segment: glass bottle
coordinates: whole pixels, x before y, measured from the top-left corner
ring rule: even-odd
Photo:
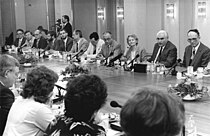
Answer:
[[[193,115],[190,115],[186,125],[186,136],[197,136],[197,130],[195,122]]]

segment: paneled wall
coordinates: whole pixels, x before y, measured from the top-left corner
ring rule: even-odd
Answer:
[[[2,22],[1,9],[2,9],[1,6],[2,4],[2,0],[0,0],[0,48],[1,46],[2,44],[3,46],[3,33],[2,26]],[[2,49],[0,49],[0,50],[1,50]]]

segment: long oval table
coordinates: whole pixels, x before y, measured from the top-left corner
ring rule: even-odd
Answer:
[[[177,81],[176,77],[170,75],[165,77],[162,75],[147,73],[141,73],[129,72],[122,70],[124,69],[118,68],[119,69],[108,67],[102,66],[98,66],[95,64],[89,64],[91,71],[92,74],[95,74],[101,77],[106,83],[108,87],[108,97],[106,105],[102,108],[103,113],[104,112],[114,112],[119,113],[121,109],[114,108],[109,105],[110,101],[115,100],[121,104],[122,106],[138,89],[146,87],[154,89],[156,89],[167,92],[166,91],[169,84],[173,85],[177,83]],[[191,114],[194,115],[198,133],[200,135],[208,135],[210,136],[210,100],[209,98],[205,98],[198,101],[184,101],[185,108],[186,110],[186,114],[189,115]],[[39,61],[38,65],[44,65],[49,68],[57,72],[59,74],[62,69],[63,71],[67,65],[68,67],[68,62],[61,60],[53,60],[55,59],[47,60],[42,60],[44,59],[40,60]],[[202,80],[203,84],[208,85],[210,85],[210,82],[208,78],[206,78]]]

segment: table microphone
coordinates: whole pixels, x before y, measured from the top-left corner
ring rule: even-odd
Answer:
[[[111,101],[110,104],[111,107],[116,108],[122,108],[122,105],[118,104],[119,103],[115,101]]]
[[[137,59],[137,58],[141,55],[137,54],[134,59],[133,59],[126,65],[132,64],[130,63],[134,63],[132,62]]]
[[[79,54],[83,52],[82,48],[81,50],[74,55],[71,59],[73,59],[73,58],[78,56]]]
[[[169,70],[165,75],[165,78],[172,70],[173,69],[183,60],[180,59],[179,58],[176,62]]]

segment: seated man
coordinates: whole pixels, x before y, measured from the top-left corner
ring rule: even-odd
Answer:
[[[26,38],[24,36],[24,31],[22,29],[18,29],[16,32],[17,34],[16,41],[15,39],[14,45],[19,48],[20,48],[24,47],[26,42]]]
[[[200,41],[200,35],[198,30],[196,29],[192,29],[188,31],[188,41],[190,44],[185,49],[185,51],[183,61],[183,66],[185,67],[189,66],[193,66],[193,70],[196,71],[198,67],[206,67],[208,63],[210,60],[210,49],[202,43]]]
[[[74,43],[72,48],[70,52],[70,53],[77,54],[78,52],[78,56],[79,56],[83,55],[86,50],[87,50],[88,46],[88,41],[84,38],[83,38],[81,30],[74,30],[73,35]]]
[[[55,50],[60,47],[60,46],[62,43],[63,42],[59,39],[58,41],[56,38],[56,32],[54,31],[48,31],[47,37],[48,43],[47,48],[46,46],[45,50]]]
[[[14,82],[16,81],[19,70],[19,64],[18,60],[11,56],[6,54],[0,56],[0,117],[0,135],[2,136],[3,134],[7,119],[8,114],[11,107],[15,99],[15,97],[13,93],[9,88],[13,86]]]
[[[35,30],[34,34],[35,36],[35,38],[32,48],[43,49],[45,49],[47,47],[47,43],[46,39],[43,38],[40,30]]]
[[[97,32],[92,32],[94,33],[91,33],[89,37],[90,41],[87,51],[83,54],[87,55],[88,58],[96,58],[96,57],[101,50],[102,46],[104,43],[104,41],[103,40],[99,38],[99,36]]]
[[[174,66],[172,65],[176,63],[177,55],[177,49],[175,45],[167,39],[169,38],[169,37],[167,32],[163,30],[160,30],[157,34],[157,42],[154,46],[153,52],[151,58],[147,60],[150,62],[159,63],[166,65],[165,66],[165,67],[169,67]]]
[[[57,38],[58,42],[60,42],[60,44],[56,45],[56,50],[61,51],[67,51],[67,52],[71,51],[73,44],[73,40],[70,36],[69,38],[67,31],[64,29],[63,28],[60,32],[60,38]],[[60,40],[61,37],[61,42]]]
[[[32,47],[34,43],[35,38],[32,34],[32,32],[28,31],[26,31],[25,34],[26,40],[26,44],[28,47]]]
[[[165,93],[161,91],[155,90],[150,90],[145,88],[145,89],[140,90],[133,98],[129,99],[126,103],[122,108],[120,115],[120,123],[122,128],[126,135],[127,136],[176,136],[180,134],[181,134],[185,121],[185,109],[183,104],[181,100],[176,96],[172,96],[171,94]]]
[[[109,31],[103,33],[103,39],[105,43],[102,46],[102,48],[100,52],[100,53],[96,56],[100,58],[104,58],[106,59],[110,58],[110,60],[120,55],[121,53],[122,55],[122,49],[121,44],[120,44],[116,41],[113,39],[112,40],[112,36],[111,32],[107,32]]]

